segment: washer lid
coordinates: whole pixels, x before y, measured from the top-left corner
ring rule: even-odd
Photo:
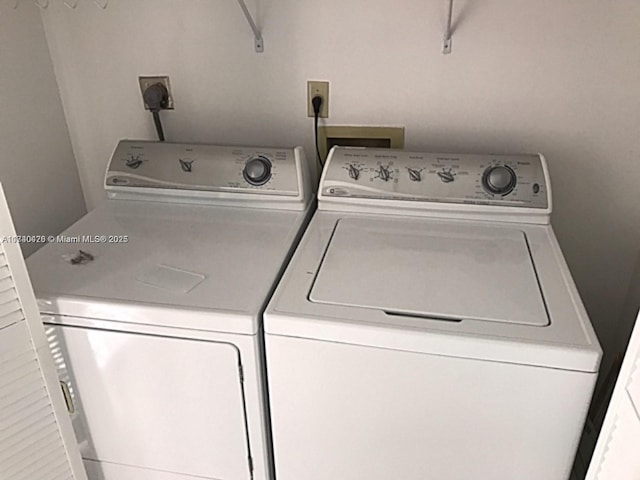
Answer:
[[[311,302],[376,309],[391,315],[432,318],[455,321],[474,320],[546,327],[550,323],[525,233],[517,228],[471,226],[455,223],[406,225],[398,221],[372,222],[362,218],[348,218],[339,220],[309,296]]]

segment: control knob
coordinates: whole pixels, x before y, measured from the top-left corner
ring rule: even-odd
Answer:
[[[509,167],[505,165],[499,165],[487,168],[483,174],[482,183],[485,190],[490,193],[503,196],[508,194],[515,188],[517,181],[516,173]]]
[[[416,169],[408,167],[408,171],[410,180],[418,182],[421,181],[421,170]]]
[[[449,170],[444,170],[437,172],[437,174],[440,179],[443,183],[450,183],[454,181],[455,177],[453,173]]]
[[[391,178],[391,174],[388,167],[383,166],[381,165],[378,170],[377,173],[377,177],[386,182]]]
[[[268,158],[261,156],[250,159],[245,165],[243,171],[243,177],[250,185],[259,186],[264,184],[271,178],[272,166]]]
[[[143,162],[140,158],[141,157],[137,156],[131,155],[130,157],[125,160],[125,162],[126,166],[132,169],[136,169],[140,167],[141,166]]]
[[[360,175],[360,170],[355,166],[351,164],[348,167],[348,173],[350,178],[357,181]]]

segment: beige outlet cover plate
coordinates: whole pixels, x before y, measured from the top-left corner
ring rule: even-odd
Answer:
[[[312,99],[317,95],[321,96],[323,100],[320,110],[319,115],[320,118],[328,118],[329,114],[329,81],[307,81],[307,99],[308,117],[314,118],[314,112],[312,103]]]

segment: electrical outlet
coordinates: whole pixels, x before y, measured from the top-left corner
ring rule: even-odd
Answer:
[[[312,103],[312,99],[316,96],[322,97],[322,102],[319,114],[319,118],[328,118],[329,114],[329,82],[325,81],[308,81],[307,88],[308,96],[307,100],[308,112],[308,117],[314,117],[314,111]]]
[[[166,107],[162,109],[169,110],[174,110],[174,101],[172,93],[168,76],[138,76],[141,93],[142,95],[149,86],[159,83],[163,84],[166,88],[168,92],[168,99]],[[149,106],[145,103],[143,98],[144,109],[149,110]]]

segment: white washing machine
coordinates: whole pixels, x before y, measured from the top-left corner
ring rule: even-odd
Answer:
[[[206,146],[122,140],[114,152],[104,180],[109,199],[27,260],[27,264],[86,468],[91,480],[268,479],[269,475],[269,442],[263,372],[262,313],[307,221],[312,204],[309,177],[302,149]]]
[[[597,376],[601,351],[550,224],[551,193],[546,163],[541,155],[460,155],[340,148],[332,150],[321,177],[318,208],[265,313],[265,336],[277,480],[433,479],[438,480],[567,480]]]

